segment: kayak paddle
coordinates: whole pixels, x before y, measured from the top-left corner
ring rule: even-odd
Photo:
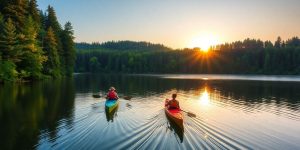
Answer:
[[[185,114],[186,112],[188,116],[191,117],[196,117],[196,114],[195,114],[191,112],[186,111],[181,109],[181,111],[185,112]]]

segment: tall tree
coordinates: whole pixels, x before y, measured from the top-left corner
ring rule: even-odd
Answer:
[[[39,11],[40,21],[40,25],[39,29],[38,38],[40,42],[41,47],[44,47],[44,41],[47,31],[46,27],[47,13],[46,15],[43,11]]]
[[[57,49],[57,44],[54,32],[52,28],[50,27],[49,27],[45,37],[45,45],[44,49],[46,56],[48,56],[47,60],[44,64],[44,73],[48,75],[50,75],[56,78],[60,77],[60,71],[59,66],[60,68],[60,63],[58,54]]]
[[[30,14],[34,22],[38,25],[40,24],[41,20],[40,14],[38,9],[37,6],[38,8],[37,1],[35,0],[30,0],[28,8],[28,10],[29,16]]]
[[[29,16],[27,20],[23,29],[23,32],[20,37],[20,46],[22,50],[23,53],[22,57],[22,61],[19,63],[17,63],[18,71],[19,69],[22,74],[23,72],[25,77],[29,77],[33,79],[37,79],[41,78],[42,74],[42,68],[43,68],[42,64],[46,59],[41,48],[38,43],[37,38],[37,34],[38,32],[36,28],[35,29],[35,24],[32,18]]]
[[[62,38],[63,54],[65,62],[64,65],[65,72],[67,76],[71,76],[72,75],[75,63],[76,55],[74,40],[74,31],[72,26],[70,22],[67,22],[64,27],[64,29],[62,33]]]
[[[62,31],[61,25],[59,23],[57,18],[56,13],[53,7],[49,6],[48,7],[47,11],[48,15],[46,21],[46,28],[52,27],[53,31],[56,33],[58,33]]]
[[[264,47],[267,48],[272,48],[273,46],[272,42],[270,41],[265,41],[264,43]]]
[[[14,81],[17,77],[18,73],[16,70],[16,66],[14,62],[15,60],[15,62],[20,60],[19,58],[20,54],[17,48],[17,35],[15,32],[15,28],[10,18],[5,24],[2,14],[0,12],[0,82],[7,81]]]
[[[11,19],[9,17],[6,22],[2,25],[4,27],[1,29],[0,40],[0,49],[2,53],[2,58],[5,60],[9,60],[13,62],[17,62],[20,61],[21,58],[20,57],[22,53],[21,52],[18,45],[18,36],[16,32],[16,29]]]
[[[48,13],[45,24],[47,30],[50,26],[52,28],[54,32],[57,45],[57,50],[60,57],[60,69],[63,74],[65,74],[64,69],[65,62],[64,59],[63,54],[64,56],[63,47],[62,49],[61,34],[62,30],[61,26],[58,21],[56,15],[54,8],[50,6],[48,6],[47,13]]]
[[[28,0],[10,0],[6,6],[4,6],[3,11],[5,18],[11,18],[13,21],[15,25],[18,32],[21,31],[25,24],[28,12],[27,10],[28,8]]]
[[[0,35],[4,34],[3,33],[4,24],[4,20],[2,15],[0,11]],[[2,49],[0,49],[0,63],[2,60]]]
[[[274,47],[277,48],[281,48],[282,42],[282,40],[280,36],[279,36],[275,42]]]

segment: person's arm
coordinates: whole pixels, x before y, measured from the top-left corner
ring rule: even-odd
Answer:
[[[115,93],[116,94],[116,98],[119,99],[118,95],[119,94]]]

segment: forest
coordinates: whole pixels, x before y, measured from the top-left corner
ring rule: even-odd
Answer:
[[[97,43],[88,44],[88,43],[76,43],[77,54],[77,58],[75,66],[75,72],[90,72],[113,73],[190,73],[194,74],[198,73],[229,74],[267,74],[280,75],[287,74],[289,75],[300,74],[300,40],[298,37],[294,37],[285,41],[278,37],[274,44],[270,41],[264,41],[248,38],[242,41],[239,41],[212,46],[208,52],[204,52],[197,48],[173,49],[160,45],[161,48],[156,49],[157,44],[141,44],[141,42],[124,41],[104,43],[101,44]]]
[[[0,0],[0,82],[11,81],[29,81],[53,78],[60,78],[66,76],[70,76],[73,74],[76,55],[74,39],[74,33],[73,28],[70,22],[65,23],[64,27],[62,27],[57,18],[56,13],[53,7],[49,6],[45,13],[44,11],[38,9],[37,0]]]

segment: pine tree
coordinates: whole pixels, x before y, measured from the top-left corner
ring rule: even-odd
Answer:
[[[48,11],[48,16],[47,16],[45,24],[47,30],[50,26],[52,28],[54,32],[57,45],[57,50],[60,57],[60,71],[63,75],[65,74],[64,65],[65,64],[63,54],[64,56],[63,47],[62,49],[61,34],[62,30],[61,26],[58,21],[56,15],[55,11],[54,11],[53,7],[49,6],[48,5],[47,13]]]
[[[37,7],[38,7],[37,2],[36,0],[30,0],[28,8],[28,12],[30,16],[31,15],[32,18],[35,23],[39,26],[41,22],[41,19],[39,11]]]
[[[57,50],[57,44],[54,32],[52,28],[50,27],[49,27],[45,37],[45,45],[44,49],[45,53],[48,57],[48,58],[44,65],[44,73],[48,75],[50,75],[56,78],[60,77],[60,71],[59,66],[60,68],[60,63],[59,56]]]
[[[37,79],[41,78],[42,74],[42,68],[43,68],[42,64],[46,59],[41,48],[38,43],[37,38],[37,29],[35,28],[35,24],[32,18],[28,16],[28,18],[23,29],[23,33],[19,36],[20,42],[20,49],[21,47],[23,53],[22,57],[22,61],[19,63],[17,63],[18,70],[20,70],[20,72],[24,74],[24,77],[29,77],[33,79]]]
[[[39,29],[38,38],[40,42],[41,47],[44,47],[44,41],[46,34],[47,30],[46,29],[46,22],[47,16],[43,11],[39,11],[40,21],[40,25]]]
[[[16,29],[11,19],[9,17],[8,20],[2,25],[3,27],[1,31],[0,38],[0,49],[2,53],[2,59],[7,60],[9,60],[13,62],[17,62],[20,61],[20,57],[22,54],[19,48],[18,43],[18,36],[16,32]]]
[[[5,18],[11,18],[15,24],[16,28],[18,32],[21,31],[25,24],[28,12],[27,10],[28,6],[28,0],[10,0],[6,6],[4,6],[3,10]]]
[[[15,32],[15,28],[12,23],[11,19],[7,19],[9,20],[5,23],[3,17],[1,13],[0,14],[0,82],[7,81],[14,81],[16,78],[18,74],[18,72],[16,70],[16,66],[14,62],[19,60],[18,55],[16,55],[17,50],[16,38],[17,34]]]
[[[4,34],[3,33],[4,24],[4,20],[2,15],[0,12],[0,35]],[[0,49],[0,61],[2,61],[2,51],[4,50]],[[1,1],[2,0],[0,0],[0,1]]]
[[[281,48],[282,44],[282,40],[280,36],[279,36],[275,42],[274,47],[277,48]]]
[[[70,22],[67,22],[64,27],[64,29],[62,33],[62,42],[64,54],[64,58],[65,62],[64,67],[67,76],[71,76],[73,72],[73,70],[75,63],[76,54],[74,40],[74,33],[73,28]]]
[[[48,8],[47,13],[44,13],[37,8],[37,0],[0,0],[0,76],[0,82],[7,80],[11,81],[18,78],[35,79],[42,77],[43,72],[54,77],[59,77],[67,72],[68,76],[72,74],[74,65],[75,53],[73,31],[72,27],[70,23],[66,24],[64,31],[62,28],[57,19],[55,11],[50,5]],[[62,37],[65,41],[62,45]],[[47,54],[48,58],[43,54]]]
[[[46,28],[52,27],[53,30],[56,34],[62,31],[61,25],[60,25],[56,16],[56,13],[53,7],[49,6],[48,7],[47,11],[48,15],[46,21]]]

